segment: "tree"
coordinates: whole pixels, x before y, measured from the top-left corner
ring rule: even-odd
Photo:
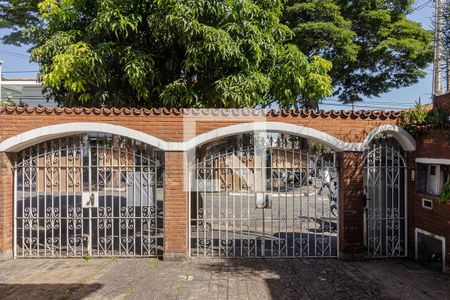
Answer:
[[[273,81],[273,73],[280,74],[275,68],[268,76],[267,71],[277,52],[273,45],[293,43],[308,57],[297,57],[290,47],[284,46],[282,57],[292,56],[299,60],[303,69],[303,62],[318,55],[332,62],[333,67],[330,72],[335,94],[342,102],[349,103],[358,101],[365,97],[377,96],[392,89],[412,85],[425,75],[424,68],[433,60],[432,34],[417,23],[405,19],[411,11],[414,0],[372,0],[368,1],[322,0],[287,0],[283,7],[279,0],[240,1],[224,4],[219,1],[189,1],[184,4],[180,1],[111,1],[63,0],[56,13],[56,1],[47,0],[42,3],[54,4],[53,17],[46,17],[32,30],[27,31],[28,41],[37,43],[37,49],[42,49],[45,38],[58,39],[64,31],[67,37],[77,33],[78,37],[72,38],[73,42],[84,41],[103,61],[107,70],[113,70],[115,75],[127,58],[120,57],[122,62],[111,69],[107,64],[120,55],[120,47],[149,47],[143,52],[150,53],[156,63],[155,70],[161,82],[154,86],[155,91],[151,93],[152,103],[173,103],[180,91],[184,90],[194,104],[193,98],[197,97],[198,105],[209,105],[208,101],[197,91],[202,84],[210,84],[222,67],[216,68],[218,61],[211,58],[214,53],[211,49],[201,63],[202,71],[213,71],[210,77],[199,71],[198,76],[184,82],[185,78],[174,73],[166,68],[160,68],[162,60],[174,55],[172,68],[180,70],[188,47],[199,49],[194,42],[215,35],[223,44],[232,45],[218,36],[223,32],[237,43],[243,45],[242,37],[250,44],[268,33],[281,31],[275,38],[264,40],[268,47],[256,47],[264,53],[256,60],[266,71],[261,72],[271,83],[263,103],[277,100],[285,107],[293,104],[316,108],[317,98],[304,93],[313,89],[303,88],[275,89],[276,84],[283,85],[284,81]],[[15,34],[27,24],[36,24],[37,0],[10,0],[10,8],[0,7],[0,17],[8,22],[0,22],[4,28],[14,26],[13,35],[7,36],[6,41],[12,43],[22,42]],[[117,13],[117,17],[110,20],[114,27],[108,28],[109,36],[95,31],[90,23],[101,24],[110,10]],[[166,28],[155,23],[166,24],[170,18],[182,19],[182,27],[188,30],[185,34],[170,24]],[[111,47],[120,46],[107,60],[99,53],[99,46],[106,47],[109,41]],[[263,77],[254,75],[250,77],[239,72],[249,86],[259,80],[258,86],[262,86]],[[76,7],[74,14],[62,21],[55,20],[70,6]],[[238,33],[225,26],[225,22],[231,22],[237,28],[241,28],[240,21],[248,32]],[[325,80],[323,69],[328,69],[330,65],[319,59],[320,72],[316,79]],[[137,28],[132,30],[125,23],[132,14],[140,20],[133,21]],[[127,27],[127,42],[118,42],[117,38],[124,38],[124,32],[116,29],[122,26]],[[44,54],[34,56],[38,62],[44,61],[48,69],[50,62]],[[276,21],[280,13],[282,23],[293,29],[291,33]],[[125,82],[114,80],[115,88],[127,87]],[[253,9],[254,15],[235,10],[240,8]],[[169,37],[162,38],[163,44],[156,46],[164,32],[170,32]],[[228,79],[228,85],[242,81],[234,77]],[[253,39],[249,34],[256,27],[259,35]],[[217,29],[198,33],[200,27]],[[109,97],[116,90],[112,89],[101,95]],[[125,94],[127,99],[135,95],[127,89]],[[198,25],[185,27],[184,22],[194,22]],[[296,101],[287,100],[288,96],[294,98],[297,92],[299,96]],[[64,93],[56,92],[57,98],[61,101]],[[305,78],[315,73],[304,73],[301,79]],[[242,86],[233,88],[235,96]],[[270,19],[268,23],[262,20],[262,15]],[[264,26],[273,26],[273,30],[265,30]],[[236,58],[230,54],[227,63]],[[163,75],[173,76],[164,81]],[[243,103],[247,101],[237,100],[234,95],[235,102]],[[234,12],[227,15],[225,8]],[[47,74],[50,70],[44,69],[42,73]],[[226,96],[230,99],[231,88]],[[259,55],[255,52],[252,61]],[[191,87],[194,80],[197,88]],[[251,47],[244,52],[247,56]],[[149,27],[151,32],[143,33]],[[211,64],[208,70],[205,63]],[[203,92],[209,94],[204,86]],[[161,34],[155,34],[161,28]],[[288,47],[291,54],[285,52]],[[264,49],[271,49],[268,54]],[[79,18],[74,15],[82,13]],[[75,30],[70,31],[72,24]],[[41,34],[39,44],[37,38]],[[52,93],[52,85],[48,90]]]
[[[404,87],[415,83],[426,74],[423,70],[432,61],[433,53],[432,41],[433,37],[432,33],[422,28],[420,24],[407,20],[406,15],[412,11],[413,0],[376,0],[368,1],[322,0],[287,0],[282,22],[291,28],[294,33],[293,41],[303,53],[310,56],[320,55],[332,62],[333,68],[330,74],[333,80],[334,92],[343,103],[350,103],[362,100],[362,96],[377,96],[394,88]]]
[[[298,107],[298,103],[308,102],[315,103],[332,92],[331,80],[327,73],[331,70],[331,63],[317,56],[307,57],[294,45],[288,43],[292,35],[291,29],[279,22],[282,9],[281,1],[265,0],[254,1],[174,0],[169,1],[107,0],[103,1],[71,0],[60,1],[45,0],[38,4],[41,19],[34,29],[36,46],[32,48],[32,59],[38,63],[47,94],[62,105],[162,107],[247,107],[264,106],[274,100],[284,107]]]
[[[27,29],[37,25],[39,21],[38,8],[38,4],[41,0],[12,0],[6,1],[0,0],[0,28],[7,28],[12,30],[11,32],[5,35],[1,39],[3,43],[17,45],[34,43]]]

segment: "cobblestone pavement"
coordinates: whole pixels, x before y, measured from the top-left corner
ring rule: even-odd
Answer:
[[[160,261],[156,259],[94,259],[87,261],[80,259],[45,259],[27,260],[0,261],[0,298],[5,299],[178,299],[364,299],[450,299],[450,276],[431,271],[407,260],[376,260],[349,262],[328,259],[270,260],[259,259],[253,260],[188,260],[180,262]]]

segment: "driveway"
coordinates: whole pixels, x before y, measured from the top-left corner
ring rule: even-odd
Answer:
[[[287,260],[271,259],[237,260],[210,260],[190,259],[180,262],[160,261],[156,259],[122,259],[107,258],[90,260],[76,259],[48,259],[12,260],[0,262],[0,298],[5,299],[172,299],[336,299],[450,299],[450,277],[424,268],[408,260],[374,260],[351,262],[332,259],[309,259]]]

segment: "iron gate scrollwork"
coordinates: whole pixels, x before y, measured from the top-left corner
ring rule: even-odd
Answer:
[[[311,142],[296,136],[272,132],[257,132],[224,138],[196,148],[196,162],[190,169],[190,205],[191,209],[190,232],[190,255],[198,257],[337,257],[338,239],[337,194],[338,188],[336,158],[335,153],[323,145]]]
[[[162,178],[161,172],[163,157],[161,152],[154,148],[131,139],[109,134],[84,134],[47,141],[28,148],[19,153],[15,168],[15,257],[63,257],[104,256],[162,256],[163,232]]]
[[[366,151],[366,159],[364,184],[365,196],[365,243],[368,251],[368,255],[372,257],[403,257],[407,255],[407,212],[406,195],[407,191],[406,180],[406,167],[403,150],[396,140],[392,137],[388,135],[381,135],[374,140]]]

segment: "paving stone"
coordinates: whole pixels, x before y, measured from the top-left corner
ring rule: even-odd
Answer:
[[[13,260],[0,263],[0,298],[5,299],[199,299],[363,299],[450,299],[450,276],[432,271],[407,260],[373,260],[353,262],[346,262],[338,260],[305,259],[291,260],[276,259],[270,260],[189,260],[185,262],[167,262],[149,259],[95,259],[88,261],[73,259],[38,259],[34,260]]]

